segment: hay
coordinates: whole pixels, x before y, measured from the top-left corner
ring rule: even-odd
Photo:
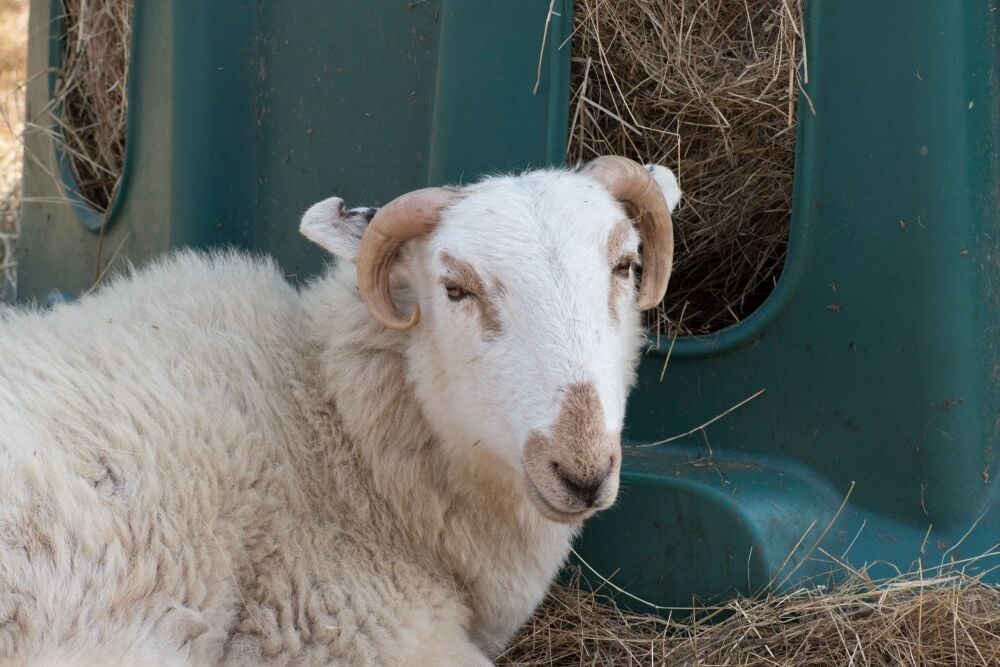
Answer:
[[[51,106],[59,125],[61,149],[69,160],[77,185],[76,194],[98,212],[106,213],[112,201],[121,175],[124,158],[127,115],[126,87],[131,37],[132,2],[128,0],[63,0],[64,11],[63,60]]]
[[[660,333],[698,334],[713,331],[742,320],[758,306],[772,290],[784,263],[790,215],[795,143],[795,111],[801,53],[801,0],[659,0],[650,3],[627,0],[576,0],[569,158],[572,163],[602,154],[619,154],[676,168],[685,197],[675,217],[677,244],[675,269],[666,301],[650,323]]]
[[[832,589],[807,588],[750,599],[738,598],[725,605],[694,610],[676,610],[662,617],[629,613],[607,604],[604,598],[581,587],[577,576],[569,587],[555,586],[527,625],[497,661],[498,665],[790,665],[1000,665],[1000,589],[954,568],[936,568],[874,583],[864,570],[848,572],[847,579]]]
[[[0,0],[0,303],[14,300],[16,278],[15,247],[19,229],[19,212],[22,152],[21,147],[21,137],[23,129],[24,101],[23,82],[25,78],[26,62],[28,0]]]

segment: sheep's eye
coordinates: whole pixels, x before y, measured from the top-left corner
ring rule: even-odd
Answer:
[[[449,282],[445,284],[446,293],[450,301],[461,301],[472,294],[457,284]]]
[[[616,275],[623,278],[629,278],[634,267],[634,262],[630,259],[622,259],[614,268],[612,272]]]

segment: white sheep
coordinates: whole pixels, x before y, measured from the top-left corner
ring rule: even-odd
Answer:
[[[532,613],[564,560],[582,521],[616,499],[623,414],[641,340],[639,309],[658,304],[669,276],[673,244],[669,213],[680,197],[673,174],[619,158],[600,158],[576,171],[546,170],[492,178],[462,189],[427,189],[404,195],[382,208],[345,210],[339,198],[318,203],[303,216],[302,233],[343,260],[298,294],[270,261],[233,253],[202,255],[185,251],[50,312],[7,312],[0,327],[0,664],[487,664]],[[641,235],[643,252],[642,286],[633,288]]]

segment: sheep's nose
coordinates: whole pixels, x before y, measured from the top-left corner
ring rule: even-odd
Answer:
[[[589,508],[594,507],[604,482],[608,479],[613,466],[609,466],[604,472],[594,475],[583,477],[572,474],[554,462],[553,466],[554,470],[567,491],[585,504]]]

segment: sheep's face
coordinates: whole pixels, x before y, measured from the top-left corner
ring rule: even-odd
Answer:
[[[509,471],[539,512],[556,522],[575,523],[612,504],[616,498],[621,457],[620,440],[627,394],[633,383],[642,334],[636,291],[640,237],[622,205],[590,176],[563,171],[537,171],[514,177],[490,178],[460,191],[461,196],[447,206],[431,232],[407,242],[395,264],[392,294],[401,311],[410,312],[414,304],[419,305],[419,323],[406,331],[410,379],[429,420],[455,455]],[[372,210],[343,211],[339,200],[320,203],[328,220],[335,210],[342,222],[334,227],[360,233]],[[669,170],[658,168],[654,175],[672,209],[681,195]],[[304,219],[303,232],[307,231],[311,210]]]

